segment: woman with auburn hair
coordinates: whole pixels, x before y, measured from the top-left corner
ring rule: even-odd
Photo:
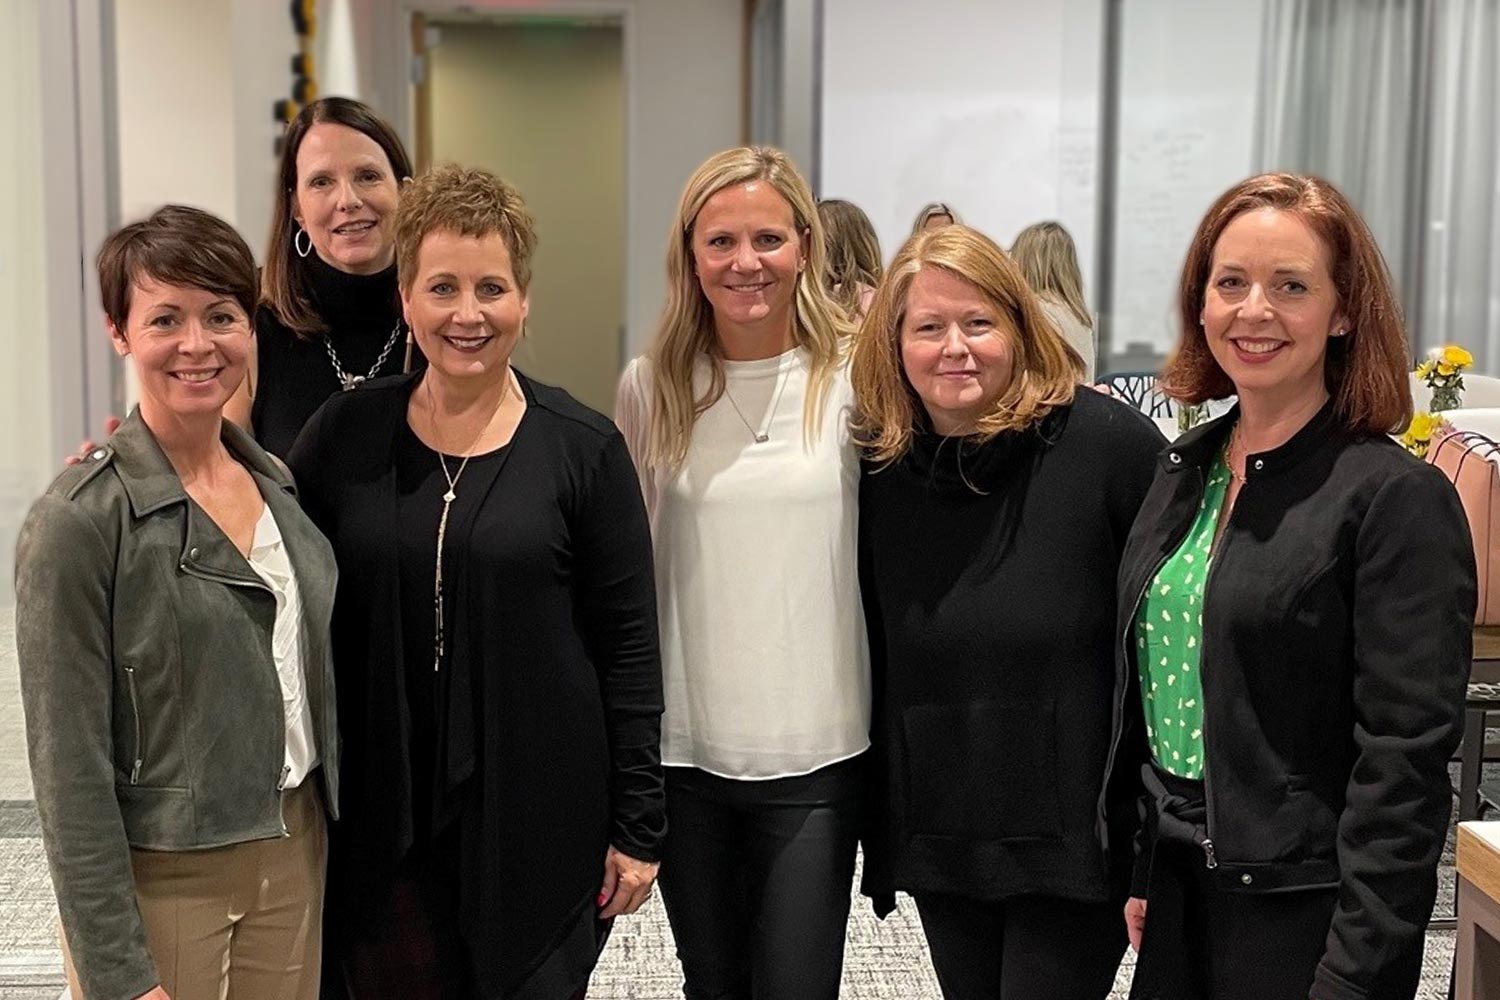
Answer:
[[[1056,221],[1046,221],[1026,227],[1017,237],[1010,251],[1030,286],[1036,294],[1043,310],[1069,344],[1084,360],[1084,381],[1092,382],[1095,371],[1096,348],[1093,324],[1082,289],[1082,278],[1075,245],[1069,232]]]
[[[782,151],[756,146],[717,153],[695,171],[683,192],[667,249],[668,301],[653,345],[622,376],[616,413],[640,472],[654,535],[666,703],[662,739],[669,812],[662,885],[689,998],[756,997],[834,998],[838,993],[855,855],[864,750],[868,747],[869,678],[855,562],[858,460],[848,432],[850,397],[843,359],[848,322],[823,286],[825,238],[808,185]]]
[[[983,234],[958,224],[912,237],[889,268],[856,343],[852,366],[858,438],[868,457],[860,498],[860,565],[876,694],[872,728],[870,825],[865,835],[863,891],[887,914],[897,889],[914,896],[946,1000],[1083,1000],[1108,996],[1126,941],[1117,917],[1126,892],[1136,820],[1131,781],[1110,780],[1120,769],[1114,749],[1129,735],[1117,710],[1125,680],[1115,672],[1113,613],[1118,558],[1150,480],[1161,436],[1147,417],[1117,401],[1078,388],[1081,361],[1053,327],[1013,260]]]
[[[255,318],[257,335],[247,378],[225,413],[252,432],[266,449],[284,457],[312,413],[331,395],[377,377],[403,370],[403,337],[395,262],[394,226],[399,184],[413,173],[411,162],[396,132],[367,106],[349,98],[325,97],[306,105],[287,127],[281,148],[272,223],[261,279],[261,302]]]
[[[825,235],[826,253],[825,288],[851,319],[862,321],[883,272],[879,242],[868,216],[855,204],[841,199],[824,199],[817,204]]]
[[[1122,709],[1143,717],[1145,830],[1125,917],[1138,959],[1132,997],[1410,1000],[1416,991],[1451,802],[1447,762],[1459,739],[1477,593],[1471,541],[1455,491],[1437,470],[1408,454],[1389,438],[1411,419],[1406,335],[1384,263],[1365,222],[1330,183],[1307,175],[1265,174],[1235,185],[1211,206],[1190,244],[1179,287],[1182,340],[1161,381],[1169,393],[1186,404],[1237,394],[1234,410],[1181,436],[1163,455],[1122,559],[1117,631],[1123,670],[1137,685]]]
[[[421,176],[404,187],[394,233],[404,315],[429,366],[333,396],[310,420],[289,456],[309,511],[332,541],[343,572],[334,607],[334,653],[339,678],[347,781],[330,865],[329,900],[336,913],[339,986],[355,998],[554,1000],[581,997],[615,916],[635,911],[650,894],[664,823],[659,755],[661,688],[649,528],[625,442],[610,420],[514,369],[510,358],[525,329],[536,229],[518,191],[490,173],[448,166]]]

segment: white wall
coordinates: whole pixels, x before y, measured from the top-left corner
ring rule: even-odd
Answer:
[[[1113,350],[1118,353],[1132,343],[1148,344],[1159,354],[1167,354],[1178,340],[1175,297],[1182,261],[1200,218],[1219,194],[1251,172],[1263,0],[1197,0],[1189,5],[1174,0],[1133,0],[1125,6],[1122,44],[1120,146],[1115,254]]]
[[[255,0],[113,0],[117,50],[115,82],[118,108],[119,200],[122,222],[138,219],[166,202],[184,203],[211,211],[235,225],[260,260],[269,228],[276,162],[273,144],[281,129],[272,115],[274,101],[290,94],[290,58],[298,50],[287,4]]]
[[[1095,161],[1097,142],[1100,5],[1092,0],[1068,0],[1046,4],[1025,0],[924,0],[825,0],[821,196],[846,198],[861,206],[873,220],[888,260],[908,237],[915,214],[926,201],[947,201],[969,223],[1007,246],[1023,226],[1046,219],[1060,220],[1076,238],[1087,278],[1093,253]]]

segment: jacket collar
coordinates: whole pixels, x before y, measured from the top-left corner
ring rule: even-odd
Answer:
[[[1331,397],[1316,414],[1284,444],[1272,450],[1245,455],[1246,479],[1275,475],[1291,470],[1325,444],[1332,435],[1337,426],[1334,410],[1334,401]],[[1227,414],[1189,430],[1161,452],[1158,462],[1170,474],[1190,468],[1205,469],[1210,465],[1220,451],[1239,416],[1239,407],[1237,403]]]
[[[136,408],[109,439],[108,446],[114,455],[113,465],[129,499],[134,517],[143,517],[170,504],[186,502],[187,495],[180,478]],[[230,451],[251,471],[267,479],[289,494],[295,495],[293,480],[285,467],[256,445],[247,433],[229,420],[222,420],[221,438]]]

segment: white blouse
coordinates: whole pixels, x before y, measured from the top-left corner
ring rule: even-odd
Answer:
[[[696,767],[728,778],[767,779],[803,774],[862,753],[869,746],[870,702],[869,658],[857,577],[857,520],[859,457],[848,428],[853,395],[843,368],[834,375],[814,439],[804,440],[804,405],[808,384],[808,354],[799,348],[768,360],[725,363],[727,392],[697,419],[685,462],[677,469],[643,468],[650,428],[649,362],[640,358],[628,365],[620,384],[615,417],[636,460],[653,532],[666,706],[662,727],[663,764]],[[710,371],[705,359],[694,373],[697,393],[706,386]]]
[[[274,593],[276,601],[272,649],[282,691],[286,736],[283,789],[296,788],[320,762],[311,712],[307,698],[301,652],[303,610],[296,578],[280,532],[268,504],[256,525],[248,563]]]

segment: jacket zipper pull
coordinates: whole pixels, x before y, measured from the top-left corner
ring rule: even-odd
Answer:
[[[277,792],[284,791],[291,769],[290,765],[284,765],[277,783]]]
[[[142,759],[138,757],[134,759],[130,779],[130,785],[138,785],[140,772],[142,768]]]
[[[1218,865],[1216,858],[1214,845],[1211,839],[1204,838],[1201,846],[1205,854],[1205,863],[1207,870],[1217,869]]]

